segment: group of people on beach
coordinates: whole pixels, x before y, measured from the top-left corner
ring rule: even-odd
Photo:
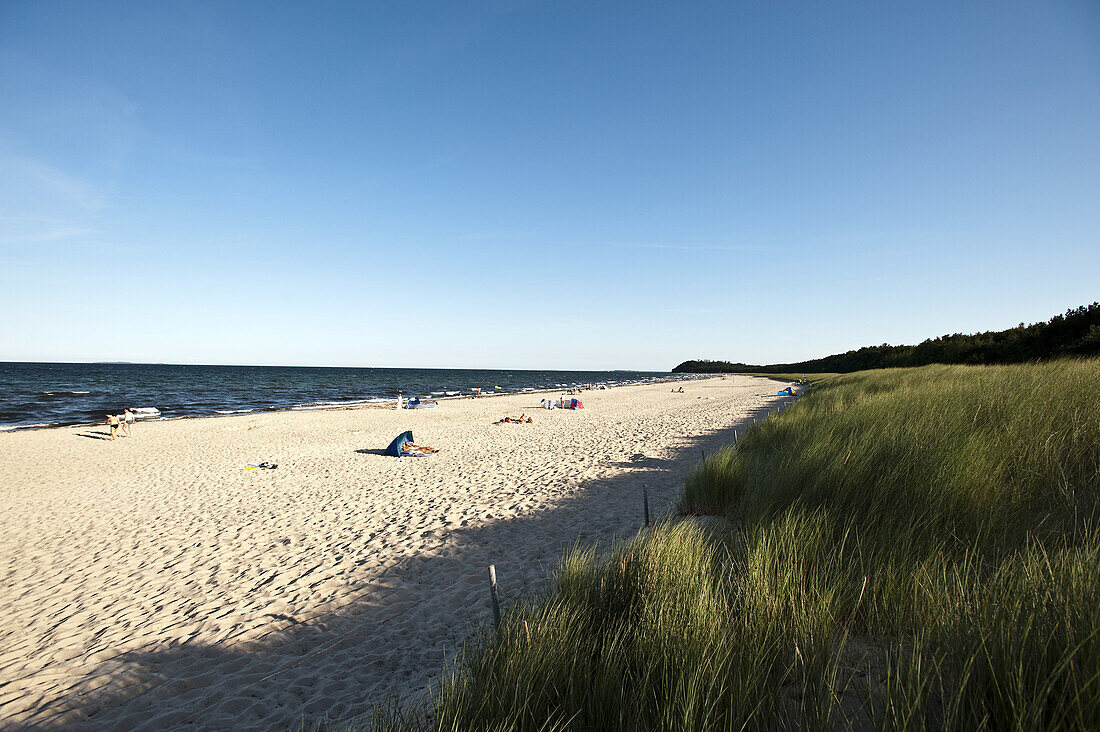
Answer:
[[[110,431],[110,439],[114,441],[120,428],[127,437],[132,437],[132,426],[135,420],[133,412],[127,407],[122,415],[107,414],[107,421]]]

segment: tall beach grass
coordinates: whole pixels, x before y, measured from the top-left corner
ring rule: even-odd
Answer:
[[[721,517],[664,523],[606,551],[580,547],[564,557],[547,594],[509,609],[496,632],[487,631],[470,645],[437,694],[431,726],[440,729],[1077,729],[1100,727],[1100,360],[993,367],[931,367],[855,373],[824,380],[782,415],[763,421],[736,444],[709,456],[686,480],[680,511]]]

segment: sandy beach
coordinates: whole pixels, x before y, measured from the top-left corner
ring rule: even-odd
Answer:
[[[261,729],[351,717],[389,696],[420,696],[473,630],[490,620],[487,566],[494,563],[504,602],[539,589],[564,548],[630,534],[642,524],[642,487],[647,485],[654,516],[670,510],[687,471],[707,452],[730,441],[733,432],[779,403],[775,381],[735,376],[683,383],[683,395],[662,384],[583,392],[584,411],[541,410],[538,393],[443,401],[436,410],[336,409],[138,423],[132,437],[109,442],[105,426],[0,433],[0,570],[3,574],[0,622],[0,727],[162,728],[189,723],[210,728]],[[381,453],[394,436],[407,429],[440,454],[399,460]],[[526,412],[534,424],[494,424],[495,419]],[[262,460],[279,464],[276,470],[240,470]]]

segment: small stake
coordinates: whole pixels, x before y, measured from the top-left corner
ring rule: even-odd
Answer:
[[[495,565],[489,565],[490,587],[491,600],[494,622],[494,628],[499,628],[500,620],[500,611],[497,593],[497,585],[496,580]]]
[[[701,449],[702,460],[705,461],[706,459],[705,450]]]
[[[647,488],[643,484],[643,497],[644,519],[644,525],[648,528],[650,524],[650,516],[648,498]]]

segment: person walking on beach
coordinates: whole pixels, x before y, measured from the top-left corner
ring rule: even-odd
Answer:
[[[132,426],[135,420],[134,415],[129,408],[124,409],[123,422],[123,428],[127,437],[132,437]]]
[[[116,438],[116,434],[120,424],[118,416],[114,415],[107,415],[107,423],[110,429],[110,438],[113,442]]]

